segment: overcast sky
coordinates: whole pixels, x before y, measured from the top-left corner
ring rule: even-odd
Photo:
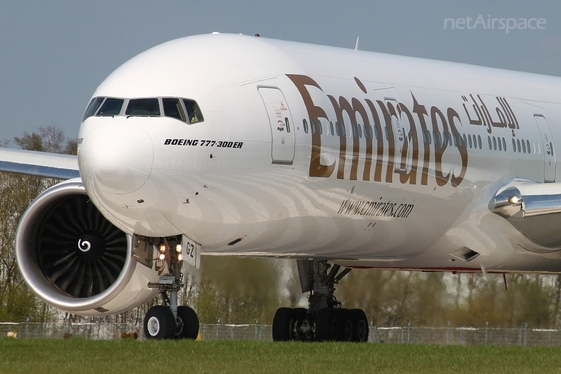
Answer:
[[[561,76],[561,2],[520,0],[420,1],[407,0],[377,1],[330,0],[314,1],[300,0],[252,1],[230,0],[160,0],[88,1],[0,0],[0,139],[9,139],[51,125],[59,126],[69,138],[76,138],[84,109],[97,86],[117,67],[140,52],[166,41],[184,36],[214,32],[254,34],[258,33],[263,37],[354,48],[356,38],[360,35],[360,49],[467,63]],[[514,18],[521,29],[506,30],[510,18]]]

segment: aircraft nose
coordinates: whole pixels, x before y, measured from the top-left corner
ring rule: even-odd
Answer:
[[[97,127],[84,137],[79,152],[79,166],[83,181],[87,188],[93,187],[105,193],[124,194],[133,192],[140,188],[147,180],[151,172],[153,160],[153,146],[152,141],[148,133],[140,128],[129,123],[117,122],[111,122]]]

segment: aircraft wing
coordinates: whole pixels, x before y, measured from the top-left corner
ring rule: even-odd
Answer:
[[[559,228],[561,224],[561,183],[538,183],[521,179],[516,179],[499,190],[491,203],[490,207],[493,212],[503,217],[528,239],[534,243],[549,250],[556,250],[561,248],[561,235],[559,235]]]
[[[59,154],[2,148],[0,150],[0,171],[14,173],[61,179],[65,180],[75,178],[80,176],[79,172],[77,156],[71,155]]]

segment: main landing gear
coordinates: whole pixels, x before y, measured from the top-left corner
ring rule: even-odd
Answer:
[[[273,321],[273,341],[282,341],[296,340],[305,341],[333,341],[366,342],[368,338],[368,322],[364,311],[360,309],[347,309],[341,308],[341,303],[336,300],[333,294],[335,290],[334,285],[352,270],[346,269],[337,274],[341,268],[338,264],[332,266],[325,260],[298,260],[298,268],[303,292],[310,292],[308,309],[302,308],[278,308]]]
[[[178,299],[177,294],[183,285],[182,281],[183,277],[181,270],[183,261],[181,243],[181,236],[175,237],[162,238],[158,247],[158,264],[167,269],[168,273],[164,275],[160,276],[158,283],[148,283],[149,288],[158,288],[164,304],[151,307],[147,312],[144,319],[144,334],[147,339],[197,339],[199,328],[199,321],[197,315],[193,309],[187,306],[177,306]]]

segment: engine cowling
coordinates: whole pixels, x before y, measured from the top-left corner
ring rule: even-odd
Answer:
[[[157,294],[157,290],[147,288],[148,282],[157,282],[158,273],[149,262],[136,260],[134,254],[136,237],[124,233],[106,219],[88,198],[85,188],[80,179],[73,179],[56,185],[45,191],[34,200],[21,218],[16,235],[16,256],[19,268],[27,284],[36,295],[49,304],[59,309],[76,314],[93,316],[118,313],[135,307],[151,299]]]

